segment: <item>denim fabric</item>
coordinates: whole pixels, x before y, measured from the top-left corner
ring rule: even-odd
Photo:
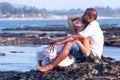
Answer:
[[[84,56],[84,55],[81,50],[79,46],[74,42],[71,42],[70,54],[76,58],[77,59],[78,59]]]

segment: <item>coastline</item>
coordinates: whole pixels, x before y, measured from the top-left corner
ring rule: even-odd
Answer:
[[[7,18],[0,18],[0,20],[66,20],[67,18],[67,17],[66,15],[63,19],[63,16],[57,18],[57,16],[52,18],[50,17],[51,18],[47,17],[49,18],[37,17],[25,17],[15,18],[11,17]],[[108,17],[102,16],[98,16],[97,20],[98,18],[98,20],[105,19],[120,19],[120,17]]]
[[[66,20],[68,18],[47,18],[35,17],[23,18],[14,18],[10,17],[12,18],[0,18],[0,20]]]

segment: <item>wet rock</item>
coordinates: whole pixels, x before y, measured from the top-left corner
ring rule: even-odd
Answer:
[[[6,56],[5,53],[0,52],[0,56]]]
[[[15,34],[11,33],[7,34],[9,33],[1,33],[0,36],[0,45],[5,46],[12,45],[16,45],[14,46],[18,45],[22,46],[20,45],[41,45],[46,44],[44,45],[48,44],[46,45],[54,43],[56,41],[64,38],[67,34],[68,33],[58,33],[54,34],[40,33],[42,34],[38,33],[22,33],[18,34],[20,33]]]
[[[54,43],[54,42],[65,38],[70,30],[69,29],[69,28],[63,25],[48,25],[46,26],[31,26],[33,27],[28,26],[16,28],[6,28],[1,30],[6,31],[10,31],[23,30],[27,30],[42,31],[66,31],[63,33],[59,32],[54,34],[48,33],[50,34],[46,33],[20,33],[22,34],[18,33],[1,33],[0,36],[0,45],[5,45],[3,46],[10,45],[34,45],[49,44]],[[116,27],[116,25],[111,25],[103,24],[105,25],[101,25],[101,27],[104,33],[104,39],[105,37],[104,41],[106,46],[116,46],[120,47],[120,27]]]
[[[105,45],[110,46],[116,46],[120,47],[120,27],[109,27],[111,28],[107,28],[104,34],[105,40]]]
[[[11,51],[11,53],[25,53],[22,51]]]
[[[1,30],[4,31],[12,31],[25,30],[29,30],[36,31],[34,30],[39,31],[66,31],[67,30],[68,32],[69,28],[64,25],[48,25],[46,26],[27,26],[14,28],[5,28]]]
[[[41,72],[33,70],[32,71],[21,73],[23,72],[0,72],[0,80],[119,80],[120,78],[120,63],[119,61],[115,62],[111,61],[106,64],[102,63],[86,62],[86,61],[84,62],[76,63],[67,67],[56,67],[52,70],[47,72]],[[105,56],[104,58],[106,58]]]

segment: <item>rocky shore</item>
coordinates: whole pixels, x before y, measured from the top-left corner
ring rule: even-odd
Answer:
[[[70,31],[69,32],[69,28],[63,25],[46,25],[48,26],[43,26],[39,27],[41,26],[35,27],[37,26],[30,27],[26,27],[28,26],[24,27],[12,28],[6,28],[1,30],[5,32],[4,33],[0,33],[0,45],[6,45],[4,46],[11,45],[37,45],[50,44],[58,40],[65,38]],[[108,46],[118,46],[119,48],[120,44],[120,27],[117,27],[113,25],[101,25],[101,27],[104,33],[105,41],[105,45]],[[42,31],[44,32],[42,33],[13,33],[15,32],[11,33],[5,33],[8,31]],[[45,33],[44,31],[51,31],[51,33]],[[58,31],[58,33],[54,33],[54,31]]]
[[[40,72],[36,70],[32,70],[28,72],[16,72],[12,71],[6,72],[0,72],[0,80],[120,80],[120,62],[118,61],[114,61],[112,58],[108,57],[102,57],[102,61],[98,60],[98,62],[96,62],[96,58],[91,57],[87,57],[84,62],[74,64],[70,66],[63,68],[65,67],[57,67],[52,70],[53,71],[45,72]],[[10,28],[6,28],[1,30],[6,32],[2,33],[0,33],[0,46],[12,46],[10,45],[19,46],[17,45],[25,46],[42,45],[47,44],[51,44],[58,40],[65,38],[69,32],[69,29],[63,25],[48,25],[48,27],[28,27]],[[101,27],[104,33],[105,39],[105,45],[108,46],[120,46],[120,27],[115,27],[112,25],[101,25]],[[43,33],[7,33],[8,30],[9,31],[20,31],[24,30],[43,31]],[[58,31],[58,33],[44,33],[44,31]],[[3,55],[3,53],[0,54]]]
[[[32,71],[21,73],[23,72],[15,72],[11,71],[7,72],[0,72],[0,80],[120,80],[120,62],[112,62],[110,58],[103,58],[103,61],[105,62],[99,63],[95,63],[94,61],[95,59],[93,58],[89,58],[91,59],[84,61],[86,62],[76,63],[70,66],[66,67],[57,67],[52,70],[53,71],[45,72],[40,72],[36,70],[30,70]]]

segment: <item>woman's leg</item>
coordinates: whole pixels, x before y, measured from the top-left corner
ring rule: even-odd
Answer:
[[[50,64],[46,66],[37,66],[37,68],[38,70],[43,72],[48,71],[52,69],[56,66],[68,56],[70,51],[71,43],[69,42],[65,44],[65,45],[59,54],[54,61]]]

